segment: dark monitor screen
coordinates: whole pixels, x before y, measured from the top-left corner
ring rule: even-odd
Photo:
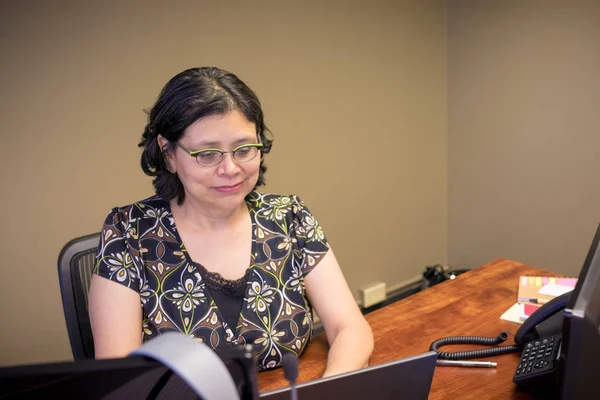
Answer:
[[[161,363],[143,356],[136,355],[123,358],[98,360],[80,360],[76,361],[26,365],[0,368],[0,399],[65,398],[98,399],[108,400],[115,399],[199,399],[196,393],[178,376]],[[218,349],[217,353],[229,371],[237,388],[240,400],[252,400],[258,397],[256,374],[256,366],[253,358],[246,357],[245,349]]]
[[[600,227],[599,225],[578,278],[577,286],[572,291],[565,309],[564,316],[563,338],[561,350],[560,392],[563,399],[585,399],[598,398],[599,394],[598,383],[599,371],[598,362],[600,356]]]

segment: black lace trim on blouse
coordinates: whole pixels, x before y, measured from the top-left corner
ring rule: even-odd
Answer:
[[[214,290],[222,292],[230,296],[244,298],[247,284],[250,274],[250,269],[247,269],[244,276],[236,280],[229,280],[223,277],[220,273],[210,272],[202,265],[196,262],[192,262],[198,269],[203,280],[206,285],[211,291]]]

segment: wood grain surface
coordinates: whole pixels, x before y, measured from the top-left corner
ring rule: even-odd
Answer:
[[[401,300],[367,315],[366,318],[373,330],[375,345],[370,361],[370,366],[426,352],[433,341],[446,336],[478,336],[495,337],[502,331],[514,333],[520,328],[518,324],[502,320],[500,316],[516,302],[519,275],[561,276],[556,274],[509,260],[499,259],[459,275],[456,279],[447,281]],[[459,398],[464,399],[530,399],[529,394],[518,391],[512,379],[519,360],[519,352],[481,359],[498,362],[497,368],[473,368],[436,366],[429,399]],[[328,346],[326,338],[323,334],[315,337],[309,347],[300,359],[298,383],[320,378],[325,369]],[[258,373],[260,392],[288,386],[283,370],[279,369]],[[487,348],[473,345],[443,346],[443,351],[458,351],[476,348]],[[515,344],[512,337],[503,344]]]

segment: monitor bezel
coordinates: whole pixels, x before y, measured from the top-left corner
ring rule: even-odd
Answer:
[[[584,316],[597,281],[600,273],[600,224],[599,224],[579,274],[577,282],[572,292],[566,305],[565,312],[568,315],[573,315],[579,317]],[[598,267],[592,268],[593,265]]]
[[[572,291],[564,311],[564,322],[562,334],[558,380],[558,391],[561,399],[586,398],[594,391],[594,385],[589,385],[591,378],[587,375],[589,367],[594,364],[596,359],[600,354],[600,347],[597,340],[598,332],[598,325],[600,321],[600,224],[599,224],[578,278],[576,288]]]
[[[122,358],[88,359],[69,361],[59,361],[44,363],[37,363],[0,367],[0,399],[5,396],[19,398],[32,390],[53,390],[52,385],[61,384],[68,380],[75,380],[80,377],[109,372],[124,373],[132,378],[155,369],[170,369],[158,361],[142,355],[130,355]],[[227,368],[235,368],[237,376],[242,375],[243,382],[235,382],[241,392],[240,399],[245,400],[254,400],[258,398],[258,390],[257,367],[252,351],[244,346],[221,348],[215,350]],[[26,381],[31,378],[30,387],[26,389],[11,390],[8,383],[15,383],[19,381]],[[122,381],[118,379],[113,388],[107,390],[114,390],[118,388]],[[93,393],[88,393],[89,395],[93,397]],[[37,392],[33,392],[37,396]]]

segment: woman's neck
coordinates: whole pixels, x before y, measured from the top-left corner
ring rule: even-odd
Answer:
[[[188,229],[195,230],[200,230],[204,232],[211,232],[226,231],[235,227],[248,216],[248,209],[245,201],[238,206],[232,209],[222,209],[205,205],[187,198],[182,205],[178,205],[176,199],[172,199],[170,203],[172,214],[177,220],[178,225],[184,224]]]

